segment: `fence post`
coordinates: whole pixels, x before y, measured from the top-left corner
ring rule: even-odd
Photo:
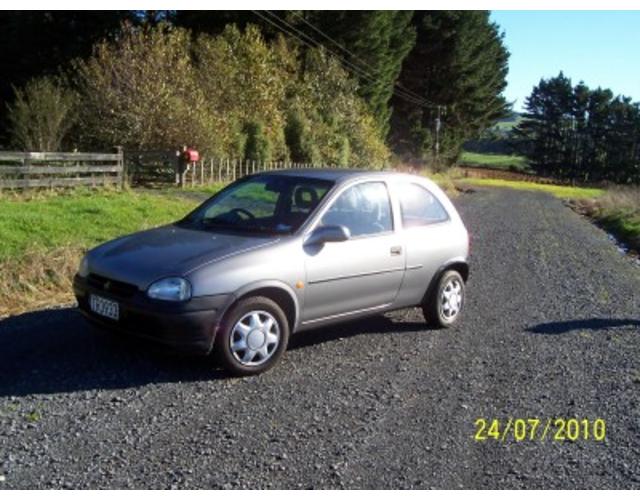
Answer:
[[[125,188],[126,182],[126,176],[124,164],[123,151],[123,146],[116,146],[118,157],[117,163],[120,168],[118,181],[119,181],[121,189]]]

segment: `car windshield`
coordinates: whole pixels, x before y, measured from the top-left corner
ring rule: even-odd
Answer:
[[[204,203],[184,219],[181,223],[200,229],[216,229],[257,233],[290,234],[296,231],[307,219],[334,184],[330,181],[305,177],[268,174],[259,174],[235,182]]]

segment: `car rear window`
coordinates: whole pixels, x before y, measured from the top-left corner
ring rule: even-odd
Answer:
[[[403,227],[407,228],[428,225],[445,221],[450,218],[446,210],[434,195],[427,189],[417,184],[412,183],[402,184],[401,191],[400,202]]]

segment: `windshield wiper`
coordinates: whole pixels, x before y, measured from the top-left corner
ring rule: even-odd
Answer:
[[[243,232],[251,232],[273,234],[281,234],[272,227],[260,225],[241,225],[216,221],[212,219],[201,219],[201,225],[207,229],[219,229]]]

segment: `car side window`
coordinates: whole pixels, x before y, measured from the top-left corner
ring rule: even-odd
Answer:
[[[449,216],[446,210],[434,195],[425,188],[417,184],[408,183],[401,186],[400,197],[399,195],[403,227],[407,228],[432,224],[442,222],[448,220]]]
[[[351,187],[344,191],[332,204],[323,217],[321,223],[323,225],[343,225],[349,229],[352,237],[371,235],[392,231],[393,227],[391,207],[388,192],[386,186],[383,182],[365,182]]]

